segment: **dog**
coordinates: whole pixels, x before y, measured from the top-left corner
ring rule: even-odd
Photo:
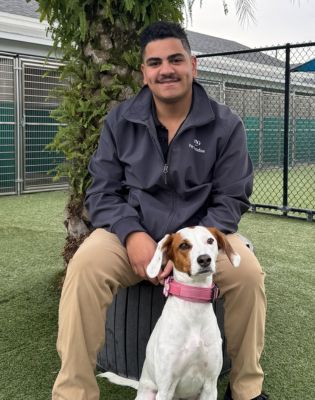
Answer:
[[[169,259],[174,263],[173,280],[165,282],[164,287],[165,294],[172,293],[167,300],[162,313],[150,337],[146,351],[146,357],[139,383],[136,400],[217,400],[217,380],[222,368],[222,340],[211,300],[214,296],[215,290],[212,280],[212,276],[216,271],[216,261],[219,250],[225,252],[234,267],[238,267],[240,263],[240,256],[235,253],[224,234],[215,228],[197,227],[185,228],[173,234],[167,234],[158,244],[154,255],[147,269],[147,274],[151,279],[157,276],[163,264]]]

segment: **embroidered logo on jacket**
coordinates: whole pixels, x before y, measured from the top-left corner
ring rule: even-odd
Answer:
[[[193,144],[189,143],[189,148],[190,148],[197,152],[201,153],[205,153],[205,150],[200,147],[201,145],[201,141],[200,141],[196,139],[194,139]]]

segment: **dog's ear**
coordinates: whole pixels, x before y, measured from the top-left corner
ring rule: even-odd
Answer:
[[[153,278],[155,278],[159,273],[163,264],[164,257],[166,252],[168,252],[169,247],[171,246],[172,240],[172,235],[167,234],[158,242],[157,247],[152,259],[148,265],[146,270],[147,272],[148,277]]]
[[[230,261],[234,267],[238,267],[240,264],[240,255],[235,252],[223,233],[216,228],[208,228],[211,233],[213,234],[217,241],[218,245],[218,249],[225,252]]]

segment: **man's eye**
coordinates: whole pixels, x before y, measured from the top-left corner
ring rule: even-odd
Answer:
[[[176,58],[172,60],[173,65],[174,64],[178,64],[182,62],[182,59],[180,58]]]
[[[213,244],[214,240],[213,238],[209,238],[207,241],[208,244]]]
[[[152,61],[148,63],[148,66],[151,67],[155,67],[159,65],[160,63],[157,61]]]
[[[185,243],[181,243],[179,246],[180,250],[187,250],[191,248],[191,246],[187,243],[183,242]]]

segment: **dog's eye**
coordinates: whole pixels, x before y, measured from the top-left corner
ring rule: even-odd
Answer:
[[[207,241],[208,244],[213,244],[214,240],[213,238],[209,238]]]
[[[179,247],[180,250],[187,250],[191,248],[191,247],[188,243],[184,242],[180,244]]]

